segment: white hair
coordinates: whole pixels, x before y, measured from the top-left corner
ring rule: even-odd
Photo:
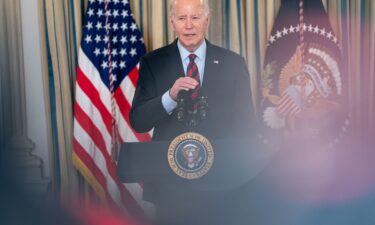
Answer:
[[[206,15],[209,15],[210,11],[209,2],[208,0],[200,0],[202,7],[203,10]],[[177,0],[170,0],[169,3],[169,8],[170,16],[173,16],[174,14],[174,6]]]

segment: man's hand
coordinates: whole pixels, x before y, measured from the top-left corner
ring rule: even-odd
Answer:
[[[199,83],[194,79],[190,77],[182,77],[177,79],[172,87],[169,92],[170,97],[174,100],[176,101],[177,100],[178,94],[181,90],[187,91],[195,89],[198,85]]]

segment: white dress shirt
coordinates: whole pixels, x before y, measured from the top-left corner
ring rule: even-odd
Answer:
[[[184,70],[186,76],[187,71],[187,67],[190,61],[189,56],[190,54],[194,54],[197,56],[194,60],[197,66],[200,77],[200,81],[201,85],[203,84],[204,70],[205,65],[206,53],[207,45],[205,39],[195,52],[190,52],[180,44],[178,40],[177,44],[180,54]],[[172,99],[169,94],[169,90],[163,94],[162,99],[162,103],[164,108],[168,114],[171,114],[173,110],[177,107],[177,102]]]

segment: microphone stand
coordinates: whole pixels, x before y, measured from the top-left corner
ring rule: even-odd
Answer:
[[[199,123],[207,118],[208,108],[208,97],[205,96],[201,94],[200,95],[193,103],[191,100],[188,100],[188,92],[181,92],[177,100],[176,115],[178,121],[183,123],[188,127],[196,127]]]

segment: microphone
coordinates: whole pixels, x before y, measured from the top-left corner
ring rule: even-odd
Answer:
[[[198,97],[194,100],[191,99],[192,90],[188,91],[180,91],[177,98],[176,117],[179,122],[183,122],[186,126],[191,128],[196,126],[203,120],[207,119],[208,109],[208,99],[205,88],[200,88],[198,91]]]
[[[186,108],[188,93],[187,91],[182,90],[178,93],[177,102],[177,106],[176,110],[177,120],[181,122],[183,122],[185,119],[185,112]]]
[[[189,92],[184,90],[180,90],[182,91],[179,91],[177,98],[177,102],[180,100],[185,100],[185,102],[188,98],[188,96]]]
[[[200,120],[205,120],[207,117],[208,105],[208,101],[207,93],[205,88],[201,88],[199,91],[198,101],[197,106],[198,113]]]

